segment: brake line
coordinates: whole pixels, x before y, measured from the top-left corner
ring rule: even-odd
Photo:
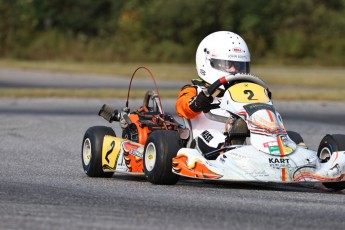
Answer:
[[[137,68],[133,73],[129,84],[127,98],[126,104],[126,108],[128,108],[128,104],[129,100],[130,91],[133,79],[136,73],[139,69],[144,69],[148,72],[152,79],[155,87],[155,89],[157,93],[158,98],[160,106],[162,110],[162,114],[164,115],[164,111],[162,105],[161,100],[158,89],[155,78],[154,77],[152,73],[149,68],[142,66],[141,66]]]

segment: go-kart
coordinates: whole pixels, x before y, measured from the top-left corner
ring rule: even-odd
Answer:
[[[123,131],[122,138],[117,138],[113,129],[106,127],[92,127],[87,130],[83,139],[82,156],[84,170],[88,176],[111,177],[116,172],[135,174],[144,174],[149,181],[154,184],[176,184],[180,176],[208,180],[247,182],[308,183],[322,183],[325,187],[336,190],[341,190],[345,188],[345,135],[337,134],[325,136],[321,141],[317,151],[309,150],[303,142],[303,138],[296,132],[286,130],[280,115],[275,109],[271,100],[267,85],[259,78],[253,75],[245,74],[239,74],[221,78],[204,90],[205,94],[215,97],[221,92],[220,87],[224,87],[223,94],[219,107],[228,112],[228,117],[222,117],[212,114],[212,109],[207,117],[219,121],[224,121],[224,126],[228,126],[225,143],[219,149],[208,152],[201,152],[194,148],[190,148],[192,136],[192,129],[187,121],[183,125],[178,123],[171,115],[164,113],[158,95],[153,90],[147,93],[144,100],[143,106],[130,113],[127,106],[120,112],[104,105],[98,114],[110,122],[119,121]],[[240,121],[245,124],[245,129],[237,130],[233,128],[233,120]]]
[[[144,160],[144,147],[148,140],[153,141],[152,136],[153,133],[159,133],[172,143],[169,148],[165,150],[164,154],[157,156],[165,163],[159,166],[161,168],[154,170],[166,171],[162,175],[161,183],[168,183],[164,180],[171,177],[177,178],[177,175],[172,173],[172,158],[183,145],[182,138],[187,139],[188,131],[182,124],[178,123],[172,115],[164,112],[155,81],[151,71],[145,67],[139,67],[133,74],[129,85],[126,105],[120,109],[115,109],[105,104],[101,108],[98,114],[110,123],[114,121],[119,123],[122,130],[122,137],[117,137],[113,128],[106,126],[95,126],[88,128],[84,135],[82,147],[82,162],[85,173],[91,177],[112,177],[114,172],[132,175],[150,175],[150,170],[144,171],[143,162],[150,165],[156,157],[152,155],[145,155],[151,159]],[[138,69],[146,69],[150,74],[154,82],[156,90],[148,90],[144,96],[143,103],[138,109],[130,109],[128,104],[131,84],[134,76]],[[159,164],[157,159],[157,163],[152,166],[157,166]],[[153,175],[156,180],[157,175]]]

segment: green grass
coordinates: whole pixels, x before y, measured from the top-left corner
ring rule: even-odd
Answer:
[[[196,71],[192,64],[178,64],[156,63],[105,63],[73,62],[51,61],[24,61],[4,60],[0,60],[0,67],[18,68],[22,69],[61,72],[65,72],[87,74],[98,74],[104,76],[109,76],[113,77],[118,76],[130,77],[138,67],[143,66],[150,69],[154,77],[158,80],[187,80],[196,77]],[[137,71],[135,76],[142,79],[150,79],[150,76],[146,70],[142,69]]]
[[[273,94],[273,100],[301,100],[322,101],[340,101],[345,102],[345,90],[338,89],[336,90],[318,90],[314,91],[306,90],[307,91],[301,90],[294,90],[296,91],[288,90],[282,90],[274,91]]]
[[[325,68],[318,66],[314,67],[297,67],[291,66],[287,67],[279,66],[251,66],[252,73],[262,78],[270,87],[279,86],[279,90],[273,91],[274,99],[291,100],[326,100],[345,101],[345,68],[337,67],[331,68],[329,67]],[[119,76],[130,77],[139,66],[147,66],[152,72],[157,81],[163,80],[176,81],[187,81],[197,76],[194,64],[177,64],[155,63],[98,63],[76,62],[48,61],[44,62],[40,61],[24,61],[0,60],[0,67],[59,72],[90,74],[113,77]],[[100,98],[113,97],[127,97],[127,90],[95,89],[49,89],[45,88],[27,89],[4,88],[0,90],[0,97],[96,97]],[[176,98],[179,89],[174,90],[160,90],[161,97],[167,97]],[[150,79],[149,73],[142,69],[137,72],[136,77],[143,79]],[[145,94],[144,90],[132,90],[131,96],[136,97],[140,97]]]
[[[345,86],[345,68],[333,67],[335,68],[310,67],[277,67],[259,66],[255,67],[255,65],[252,69],[252,73],[257,75],[261,77],[269,86],[293,86],[310,88],[339,89],[343,89]]]

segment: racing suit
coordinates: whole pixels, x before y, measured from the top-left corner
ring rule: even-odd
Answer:
[[[197,112],[192,109],[190,104],[193,99],[207,86],[203,81],[197,80],[192,80],[193,85],[187,85],[182,88],[178,95],[178,98],[175,106],[178,115],[188,120],[189,120],[192,131],[192,136],[193,140],[189,147],[195,148],[202,153],[209,152],[220,148],[224,144],[226,136],[224,135],[225,127],[225,121],[229,118],[229,113],[219,108],[221,98],[214,98],[211,103],[213,108],[209,112],[209,113],[201,111]],[[223,118],[224,119],[211,119],[215,116]]]

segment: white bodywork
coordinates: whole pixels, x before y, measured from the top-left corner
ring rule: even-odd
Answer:
[[[314,182],[345,181],[345,151],[334,152],[328,162],[324,163],[320,163],[316,152],[308,149],[304,146],[299,146],[290,139],[286,131],[280,116],[274,108],[272,102],[268,96],[266,88],[259,84],[250,81],[232,85],[225,93],[220,105],[221,109],[229,113],[237,115],[246,121],[250,134],[250,145],[230,146],[226,151],[221,153],[215,160],[208,160],[204,158],[203,154],[194,149],[188,148],[183,148],[178,151],[177,155],[173,160],[173,172],[183,176],[207,179],[214,179],[234,181],[289,182],[316,181]],[[248,80],[254,77],[248,74]]]
[[[282,182],[325,181],[342,180],[345,173],[345,151],[333,153],[331,160],[324,164],[320,164],[316,156],[316,152],[302,147],[297,147],[293,153],[285,157],[273,156],[259,151],[254,147],[250,145],[239,147],[219,155],[216,160],[207,160],[197,150],[188,148],[181,148],[176,157],[183,156],[188,156],[186,167],[190,170],[194,170],[196,163],[202,164],[215,174],[219,175],[219,180],[236,181],[250,181],[273,182]],[[205,173],[204,177],[198,177],[205,179],[211,179]],[[187,175],[180,174],[184,176],[189,176]]]

